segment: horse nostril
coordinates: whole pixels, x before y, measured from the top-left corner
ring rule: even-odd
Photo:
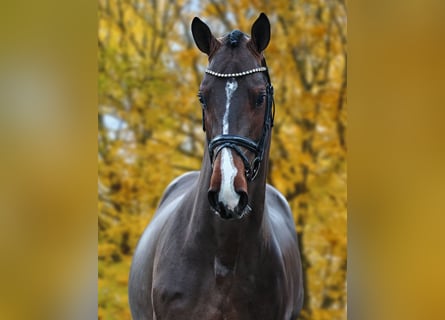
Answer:
[[[240,197],[238,205],[238,210],[242,213],[248,204],[248,196],[246,192],[244,191],[237,191],[237,192]]]
[[[219,211],[217,210],[218,206],[218,191],[214,190],[209,190],[208,193],[208,200],[210,205],[214,210]]]

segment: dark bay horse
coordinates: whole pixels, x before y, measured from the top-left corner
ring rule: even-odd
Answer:
[[[203,112],[203,126],[207,140],[202,166],[200,172],[190,172],[179,177],[168,186],[161,200],[155,216],[140,239],[133,258],[129,282],[129,299],[132,315],[135,320],[151,319],[162,320],[292,320],[298,315],[303,303],[303,289],[301,263],[294,223],[288,202],[276,189],[266,183],[268,160],[274,114],[273,91],[263,53],[270,40],[270,24],[266,15],[261,14],[252,26],[251,37],[237,30],[217,40],[206,24],[196,17],[192,23],[192,33],[198,49],[208,55],[209,64],[199,90],[199,97]]]

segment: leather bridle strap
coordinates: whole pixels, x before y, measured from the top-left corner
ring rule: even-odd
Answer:
[[[257,169],[255,169],[255,162],[261,161],[258,155],[260,151],[257,144],[253,141],[247,138],[235,135],[220,135],[211,140],[209,144],[209,151],[210,157],[212,162],[223,148],[230,148],[237,152],[243,161],[245,168],[246,172],[246,176],[249,180],[253,180],[253,175],[256,174]],[[240,148],[243,147],[255,154],[255,159],[251,164],[246,156]]]

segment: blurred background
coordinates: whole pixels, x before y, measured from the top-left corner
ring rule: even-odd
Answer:
[[[341,0],[270,1],[120,0],[98,0],[98,194],[99,198],[98,237],[98,318],[103,320],[130,319],[127,292],[128,276],[132,255],[141,234],[153,215],[163,191],[172,179],[186,171],[199,170],[203,153],[204,139],[201,124],[201,110],[196,96],[208,59],[195,47],[190,30],[192,18],[197,15],[206,22],[217,37],[238,28],[249,35],[251,26],[261,11],[271,20],[271,42],[265,53],[275,91],[276,114],[272,137],[268,181],[284,194],[292,208],[301,247],[306,291],[305,304],[300,319],[346,319],[347,214],[346,163],[347,110],[346,105],[347,16],[346,3]]]
[[[442,320],[444,302],[445,228],[445,137],[444,43],[445,2],[441,0],[348,1],[348,120],[345,128],[345,45],[346,13],[342,2],[326,1],[223,2],[116,2],[35,0],[1,2],[0,12],[0,319],[95,319],[98,308],[100,319],[130,319],[126,291],[129,262],[137,239],[153,213],[161,193],[172,177],[199,166],[203,144],[197,90],[206,61],[190,40],[189,25],[195,15],[202,17],[218,36],[237,28],[247,32],[261,10],[267,13],[272,23],[272,41],[266,52],[276,93],[277,113],[273,136],[270,181],[291,200],[304,255],[307,296],[304,319],[345,319],[345,279],[346,235],[344,139],[347,134],[348,192],[348,315],[351,319],[372,320],[416,319]],[[100,198],[99,227],[97,221],[97,192]]]

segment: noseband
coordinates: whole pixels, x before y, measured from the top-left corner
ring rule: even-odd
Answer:
[[[274,110],[273,93],[273,87],[270,82],[270,78],[266,66],[257,68],[239,73],[223,74],[212,71],[207,68],[206,73],[216,77],[225,78],[234,78],[241,77],[258,72],[266,72],[268,83],[266,87],[266,107],[262,134],[259,140],[255,141],[249,138],[237,135],[226,134],[218,135],[208,142],[208,149],[212,166],[214,160],[220,151],[224,148],[230,148],[233,150],[240,156],[244,163],[245,169],[245,174],[248,181],[253,181],[257,175],[262,161],[264,157],[265,144],[268,133],[273,125],[275,109]],[[255,156],[251,163],[241,149],[241,147],[246,149],[253,153]],[[205,116],[203,108],[203,129],[205,132]],[[265,66],[265,61],[263,59],[263,63]]]

